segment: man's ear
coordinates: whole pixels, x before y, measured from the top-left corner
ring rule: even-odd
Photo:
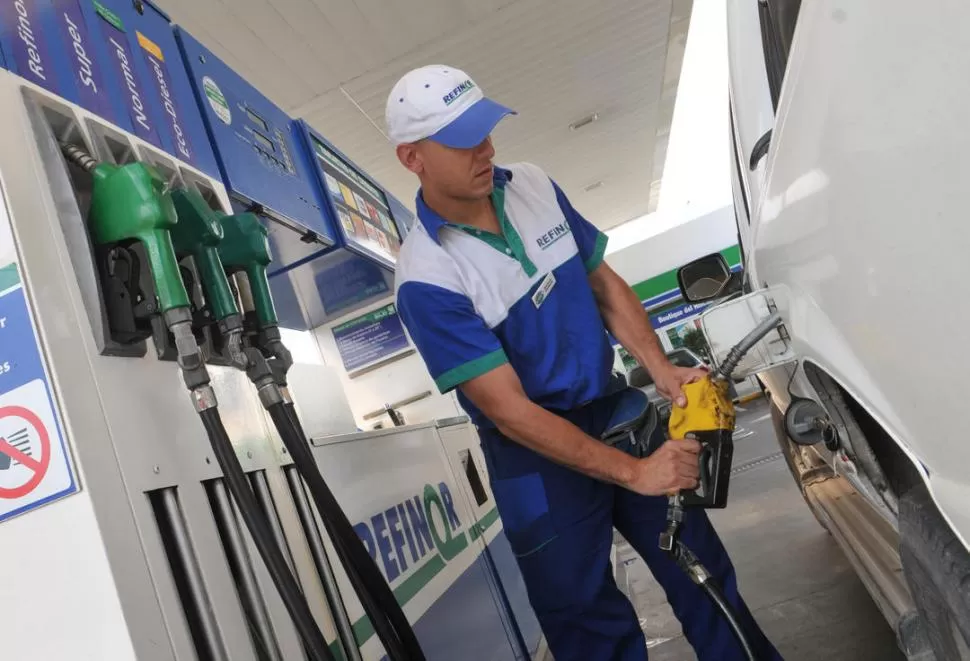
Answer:
[[[422,159],[416,144],[410,143],[397,145],[396,153],[401,164],[410,171],[416,174],[420,174],[423,170],[423,164]]]

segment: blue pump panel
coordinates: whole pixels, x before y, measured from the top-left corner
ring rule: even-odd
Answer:
[[[177,26],[176,33],[192,82],[197,102],[202,111],[224,182],[233,198],[237,210],[254,210],[271,220],[267,224],[274,247],[274,269],[287,268],[333,245],[336,239],[333,229],[318,200],[314,177],[300,151],[299,126],[280,109],[183,29]]]
[[[299,122],[305,158],[314,171],[322,205],[337,233],[337,248],[344,248],[391,269],[395,266],[402,239],[385,191],[370,178],[347,157],[305,122]]]
[[[176,40],[173,27],[168,16],[149,2],[142,2],[140,13],[131,0],[101,0],[96,10],[101,20],[101,29],[111,36],[108,43],[115,47],[112,55],[119,60],[114,68],[130,120],[137,134],[159,147],[169,154],[213,177],[220,178],[219,170]],[[126,38],[131,73],[137,85],[137,90],[121,61],[117,45],[121,40],[120,31]],[[141,95],[143,110],[139,110],[136,94]]]
[[[63,98],[82,107],[130,132],[132,128],[116,78],[109,67],[119,59],[113,55],[119,50],[112,43],[114,32],[102,30],[103,21],[99,17],[94,4],[88,0],[0,0],[0,47],[3,51],[5,68],[19,76],[42,87]]]
[[[312,170],[320,203],[336,232],[336,245],[296,261],[271,264],[270,284],[282,323],[288,327],[305,330],[338,318],[393,295],[393,271],[402,240],[394,205],[404,208],[340,151],[304,122],[299,121],[301,157],[308,170]],[[270,241],[275,256],[282,251],[272,235]]]

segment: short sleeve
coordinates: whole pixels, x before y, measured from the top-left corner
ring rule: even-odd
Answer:
[[[560,208],[566,219],[577,244],[580,256],[584,263],[587,273],[594,271],[603,261],[608,240],[607,236],[586,219],[573,207],[563,191],[556,183],[552,182]]]
[[[401,285],[397,294],[397,305],[405,325],[440,392],[445,393],[508,362],[507,357],[498,338],[478,315],[467,296],[435,285],[411,281]]]

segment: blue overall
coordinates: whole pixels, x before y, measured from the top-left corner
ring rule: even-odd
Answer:
[[[632,606],[614,583],[610,562],[614,526],[646,562],[665,593],[700,661],[744,661],[745,657],[723,617],[706,596],[658,546],[658,538],[666,523],[666,497],[645,497],[567,469],[502,436],[496,429],[479,429],[497,507],[526,584],[530,599],[555,661],[647,661],[646,640]],[[735,609],[760,661],[780,661],[781,657],[763,634],[738,592],[734,568],[721,542],[702,509],[688,509],[680,537],[710,571]],[[597,438],[610,422],[616,400],[607,397],[574,411],[560,414]]]

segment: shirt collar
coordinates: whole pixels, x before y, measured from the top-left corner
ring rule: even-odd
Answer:
[[[424,201],[420,188],[416,197],[416,205],[417,215],[425,229],[432,239],[440,245],[439,233],[442,227],[449,225],[450,221],[442,217],[428,206]],[[507,183],[512,180],[512,171],[497,166],[493,166],[493,183],[495,187],[504,189]]]

